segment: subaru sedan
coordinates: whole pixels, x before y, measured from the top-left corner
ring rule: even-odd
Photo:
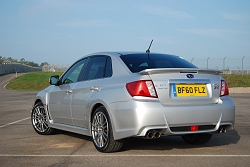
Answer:
[[[203,144],[209,141],[213,134],[223,133],[234,128],[235,112],[235,107],[233,102],[229,95],[229,90],[227,82],[219,75],[222,71],[207,69],[201,69],[180,57],[166,54],[126,52],[104,52],[87,55],[78,60],[65,72],[60,76],[51,76],[49,80],[51,85],[37,94],[34,103],[31,114],[31,120],[33,127],[38,134],[44,135],[53,134],[57,129],[73,132],[92,137],[95,148],[101,152],[114,152],[119,151],[122,147],[126,138],[137,137],[153,139],[163,136],[179,135],[187,144]]]

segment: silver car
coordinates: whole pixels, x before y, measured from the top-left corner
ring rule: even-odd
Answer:
[[[203,144],[209,141],[213,134],[226,132],[226,130],[232,130],[234,126],[235,114],[235,107],[233,102],[229,95],[228,83],[219,75],[220,71],[216,70],[200,69],[187,61],[180,57],[166,54],[146,53],[105,52],[87,55],[75,62],[61,77],[57,76],[50,76],[50,83],[51,85],[37,94],[31,114],[31,118],[32,124],[36,132],[43,135],[54,133],[57,128],[63,130],[90,136],[92,136],[94,145],[99,152],[112,152],[119,151],[124,143],[124,139],[132,137],[139,137],[152,139],[172,135],[178,135],[182,137],[184,141],[190,144]]]

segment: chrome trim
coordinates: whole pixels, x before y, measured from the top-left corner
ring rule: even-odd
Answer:
[[[203,83],[208,84],[206,83],[210,83],[212,82],[208,79],[194,79],[190,80],[184,79],[169,79],[169,82],[170,84],[175,83]]]

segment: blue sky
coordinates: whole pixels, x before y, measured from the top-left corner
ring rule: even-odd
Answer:
[[[225,66],[231,69],[242,69],[242,60],[244,60],[244,68],[250,69],[250,0],[211,0],[207,1],[197,0],[125,0],[104,0],[45,0],[41,1],[37,0],[0,0],[0,55],[4,57],[11,57],[19,60],[23,58],[28,61],[32,61],[38,63],[46,62],[57,65],[69,65],[84,55],[95,52],[106,51],[140,51],[144,52],[148,47],[152,38],[154,41],[151,48],[151,52],[157,52],[178,55],[200,67],[206,68],[208,63],[210,68],[223,68],[223,60],[225,57]]]

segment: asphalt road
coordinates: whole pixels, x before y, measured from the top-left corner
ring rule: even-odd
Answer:
[[[103,167],[120,166],[118,167],[127,166],[145,167],[152,166],[193,166],[191,167],[200,166],[249,166],[250,162],[250,94],[231,94],[236,106],[236,117],[235,130],[227,132],[223,134],[214,135],[208,143],[202,146],[194,146],[188,145],[182,141],[181,137],[163,137],[159,139],[149,140],[136,138],[128,140],[126,145],[121,152],[105,154],[97,151],[92,143],[91,138],[72,133],[61,131],[54,135],[45,136],[39,135],[33,130],[30,120],[30,112],[36,92],[16,91],[7,91],[2,88],[15,74],[10,75],[0,76],[0,167],[6,167],[11,166],[15,167],[20,166],[38,166],[62,167],[75,166],[98,166]]]

